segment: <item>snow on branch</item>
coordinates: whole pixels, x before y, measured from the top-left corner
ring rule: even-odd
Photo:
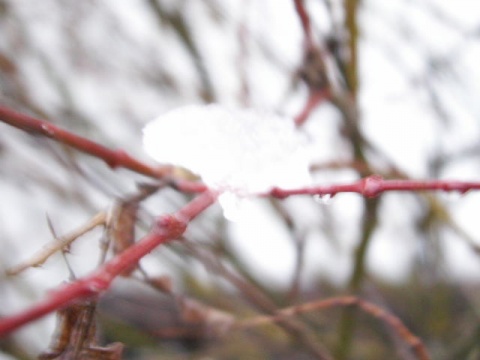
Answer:
[[[225,195],[237,197],[261,197],[270,196],[281,198],[297,195],[334,195],[344,192],[354,192],[366,197],[375,197],[387,191],[455,191],[463,194],[470,190],[480,190],[480,182],[469,182],[438,180],[385,180],[376,174],[349,184],[341,184],[310,186],[309,162],[304,152],[305,146],[304,140],[291,119],[252,110],[230,110],[216,105],[187,107],[160,117],[148,125],[144,131],[144,145],[148,153],[156,159],[172,165],[184,167],[201,176],[203,182],[178,181],[171,184],[181,191],[190,192],[201,192],[194,199],[174,214],[163,215],[158,218],[154,227],[145,237],[108,261],[92,274],[62,286],[53,292],[44,300],[19,314],[0,319],[0,337],[5,335],[28,323],[56,310],[64,308],[78,300],[95,297],[109,288],[113,279],[136,264],[147,254],[160,245],[180,237],[190,222],[218,199]],[[48,137],[103,160],[111,167],[123,167],[148,176],[161,177],[163,168],[159,171],[134,159],[123,152],[115,151],[59,128],[47,122],[30,117],[0,106],[0,120],[28,132]],[[280,188],[281,183],[291,188]]]

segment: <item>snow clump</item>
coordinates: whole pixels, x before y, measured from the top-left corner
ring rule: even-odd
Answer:
[[[219,200],[224,209],[229,204],[235,207],[241,198],[268,191],[273,187],[292,188],[310,185],[309,160],[307,153],[308,144],[303,134],[296,128],[292,119],[263,111],[251,109],[235,109],[212,104],[210,105],[192,105],[176,109],[160,116],[146,125],[144,129],[143,145],[146,152],[156,161],[183,167],[198,175],[208,187],[221,193]]]

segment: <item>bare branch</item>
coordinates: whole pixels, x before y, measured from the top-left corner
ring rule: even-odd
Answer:
[[[4,106],[0,106],[0,120],[10,125],[23,130],[32,134],[36,134],[50,138],[62,143],[70,146],[78,150],[103,160],[110,168],[126,168],[141,174],[156,178],[161,178],[169,175],[171,171],[171,167],[153,167],[137,160],[122,150],[112,150],[104,146],[60,128],[44,120],[39,119],[23,114],[17,112]]]
[[[290,307],[279,310],[275,316],[261,316],[235,323],[234,328],[242,329],[260,326],[281,321],[286,317],[289,317],[304,313],[315,311],[328,309],[334,307],[346,307],[355,306],[366,313],[382,321],[393,329],[396,334],[412,349],[420,360],[428,360],[430,357],[422,341],[409,330],[398,317],[374,304],[354,296],[346,296],[327,299]]]
[[[158,246],[181,236],[187,228],[188,223],[200,214],[216,200],[216,194],[209,192],[204,192],[195,198],[176,213],[159,217],[154,228],[141,240],[123,252],[107,262],[92,274],[76,281],[62,286],[51,294],[48,298],[19,314],[0,319],[0,337],[5,335],[30,322],[56,310],[69,305],[73,301],[92,297],[108,289],[112,281],[119,275],[137,263],[143,257]]]
[[[46,244],[35,254],[30,258],[15,266],[7,270],[7,275],[16,275],[30,267],[40,267],[50,256],[68,246],[79,237],[90,231],[96,227],[101,225],[105,225],[106,219],[107,217],[106,212],[102,211],[97,214],[84,225],[70,233],[61,237],[53,239],[55,240]]]

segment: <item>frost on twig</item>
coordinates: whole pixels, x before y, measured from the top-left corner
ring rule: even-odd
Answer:
[[[222,193],[219,198],[226,217],[230,216],[240,198],[269,190],[274,187],[292,188],[305,186],[311,183],[309,171],[309,160],[306,153],[307,145],[305,137],[296,128],[292,119],[263,111],[248,109],[235,109],[214,105],[192,105],[174,110],[158,117],[144,128],[144,147],[146,152],[157,161],[183,167],[200,176],[205,184],[211,189]]]

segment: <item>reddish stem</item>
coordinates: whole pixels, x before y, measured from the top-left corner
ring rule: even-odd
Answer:
[[[305,46],[307,49],[312,48],[314,46],[312,34],[311,25],[310,19],[304,5],[304,0],[294,0],[295,8],[300,19],[302,26],[304,34],[305,40]]]
[[[174,178],[171,182],[171,186],[177,190],[184,193],[200,193],[205,191],[209,188],[204,184],[200,182],[196,181],[192,181]]]
[[[294,120],[296,126],[299,127],[307,120],[313,110],[321,103],[326,100],[330,98],[330,90],[327,88],[320,90],[311,92],[303,109],[300,114],[297,115]]]
[[[108,289],[114,278],[137,263],[143,257],[161,244],[175,239],[182,235],[190,221],[216,201],[216,194],[207,190],[195,198],[184,207],[174,214],[162,216],[158,219],[152,231],[139,241],[106,263],[92,274],[74,282],[63,285],[51,293],[49,297],[19,314],[0,319],[0,337],[4,336],[24,325],[54,311],[67,306],[76,300],[95,296]]]
[[[12,126],[26,131],[33,134],[39,134],[46,137],[54,139],[59,142],[73,147],[80,151],[101,159],[112,168],[123,167],[144,175],[156,178],[162,177],[170,173],[170,167],[153,167],[138,160],[121,150],[113,150],[82,137],[60,128],[44,120],[41,120],[15,111],[6,107],[0,105],[0,120]]]
[[[294,195],[329,195],[333,196],[338,193],[347,192],[351,192],[360,194],[366,197],[375,197],[386,191],[430,191],[434,190],[451,191],[456,191],[463,194],[470,190],[480,190],[480,182],[474,182],[449,181],[435,180],[384,180],[381,176],[373,175],[350,184],[337,185],[317,186],[306,188],[287,190],[278,188],[274,188],[268,193],[262,195],[283,198]]]

